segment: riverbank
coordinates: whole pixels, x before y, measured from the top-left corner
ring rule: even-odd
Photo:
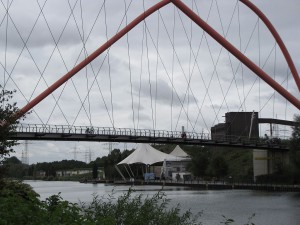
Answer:
[[[249,183],[230,182],[230,183],[217,181],[219,182],[192,181],[184,181],[180,182],[172,181],[152,180],[148,181],[138,180],[130,181],[118,180],[112,181],[114,180],[85,180],[80,183],[91,183],[95,184],[100,183],[104,183],[114,185],[132,185],[136,186],[143,185],[168,186],[173,186],[188,187],[193,189],[206,190],[234,190],[232,189],[241,190],[259,190],[263,191],[284,192],[300,192],[300,185],[295,185],[273,184]]]

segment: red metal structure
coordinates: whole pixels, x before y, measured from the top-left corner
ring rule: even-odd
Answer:
[[[204,30],[213,38],[225,48],[238,59],[246,66],[262,79],[267,83],[275,90],[300,110],[300,101],[275,81],[267,74],[260,68],[242,53],[229,42],[227,40],[211,27],[180,0],[172,0],[172,3],[175,5],[184,13],[190,18],[199,26]]]
[[[252,3],[248,0],[239,0],[248,7],[255,13],[257,14],[259,18],[263,21],[269,30],[272,34],[280,48],[287,62],[295,81],[299,91],[300,91],[300,78],[293,61],[285,45],[280,36],[273,25],[271,23],[267,17]]]
[[[180,0],[163,0],[161,1],[144,12],[124,28],[85,59],[71,70],[25,106],[13,117],[17,119],[29,111],[40,102],[44,99],[87,65],[121,38],[142,21],[161,8],[172,2],[177,7],[200,27],[219,43],[230,52],[245,65],[291,103],[300,110],[300,101],[285,89],[242,53],[216,31],[211,27]],[[264,22],[275,38],[283,53],[291,70],[298,88],[300,89],[300,79],[293,62],[289,54],[278,33],[263,13],[258,10],[259,9],[247,0],[239,0],[242,2],[255,12]]]

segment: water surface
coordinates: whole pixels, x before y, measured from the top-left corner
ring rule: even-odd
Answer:
[[[181,187],[163,187],[163,190],[170,202],[170,207],[180,204],[182,210],[186,210],[190,209],[193,213],[203,212],[200,221],[205,225],[220,224],[221,221],[224,221],[223,215],[236,221],[234,224],[246,224],[253,213],[256,216],[250,221],[258,225],[300,225],[300,193],[269,192],[246,190],[193,190],[189,188]],[[113,192],[116,197],[121,195],[127,191],[131,187],[122,185],[115,186],[103,184],[83,184],[78,182],[42,181],[25,181],[30,184],[43,200],[51,195],[60,193],[64,199],[73,202],[91,202],[93,195],[107,196]],[[131,188],[135,189],[135,194],[142,194],[151,196],[161,190],[162,186],[148,186],[134,186]]]

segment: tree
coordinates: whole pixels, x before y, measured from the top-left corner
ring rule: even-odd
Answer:
[[[15,157],[11,157],[11,158],[5,160],[3,164],[3,166],[6,166],[5,177],[14,178],[22,179],[27,173],[29,165],[23,164]]]
[[[0,92],[0,160],[3,160],[4,157],[9,156],[10,153],[13,152],[13,146],[17,145],[17,141],[16,140],[12,140],[9,138],[16,130],[16,128],[19,122],[19,120],[15,120],[14,116],[19,110],[16,103],[17,102],[11,103],[15,91],[11,91],[5,90],[1,85],[0,87],[1,91]],[[20,117],[24,119],[25,116]]]
[[[6,158],[3,162],[3,164],[22,164],[22,163],[16,156],[12,156],[14,157]]]
[[[98,167],[96,163],[94,161],[93,165],[92,170],[93,179],[97,179],[98,177]]]
[[[17,141],[15,140],[11,140],[10,137],[16,130],[17,124],[18,126],[19,121],[15,116],[16,114],[19,110],[15,103],[11,103],[15,91],[11,91],[5,90],[0,84],[0,181],[2,177],[3,177],[7,170],[7,169],[8,168],[3,166],[3,161],[12,151],[13,153],[13,146],[17,145]],[[24,114],[21,118],[25,118]]]
[[[210,155],[208,151],[204,151],[202,152],[198,151],[194,156],[192,156],[191,166],[191,170],[194,175],[197,176],[204,176],[206,175],[206,171],[208,167],[209,163],[209,159]]]
[[[220,156],[216,156],[212,161],[211,163],[213,174],[217,177],[225,177],[223,176],[227,175],[228,169],[228,165],[224,157]]]

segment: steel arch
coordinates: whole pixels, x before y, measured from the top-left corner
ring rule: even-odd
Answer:
[[[272,34],[280,48],[287,62],[295,81],[299,91],[300,91],[300,80],[299,75],[297,71],[293,61],[285,45],[280,36],[275,28],[269,20],[261,10],[248,0],[240,0],[240,1],[252,10],[264,23]]]
[[[152,14],[171,2],[199,26],[207,33],[245,65],[268,84],[297,108],[300,110],[300,101],[275,81],[267,74],[223,37],[196,14],[180,0],[162,0],[141,14],[109,40],[101,46],[95,51],[71,70],[25,106],[14,115],[13,119],[16,120],[29,111],[49,95],[91,62],[121,38],[142,21]],[[272,34],[276,36],[276,40],[280,46],[287,61],[299,89],[300,85],[299,77],[295,67],[289,54],[278,34],[273,26],[267,25]],[[251,5],[250,8],[258,14],[260,18],[264,18],[264,22],[268,21],[267,23],[272,24],[265,18],[267,17],[261,15],[257,10],[253,10],[252,6],[248,0],[239,0],[247,5]]]
[[[174,5],[176,6],[185,14],[191,19],[200,27],[220,44],[225,48],[245,65],[274,89],[296,107],[300,110],[300,101],[274,80],[266,73],[242,53],[229,42],[215,30],[211,27],[195,13],[187,6],[180,0],[171,0]]]

